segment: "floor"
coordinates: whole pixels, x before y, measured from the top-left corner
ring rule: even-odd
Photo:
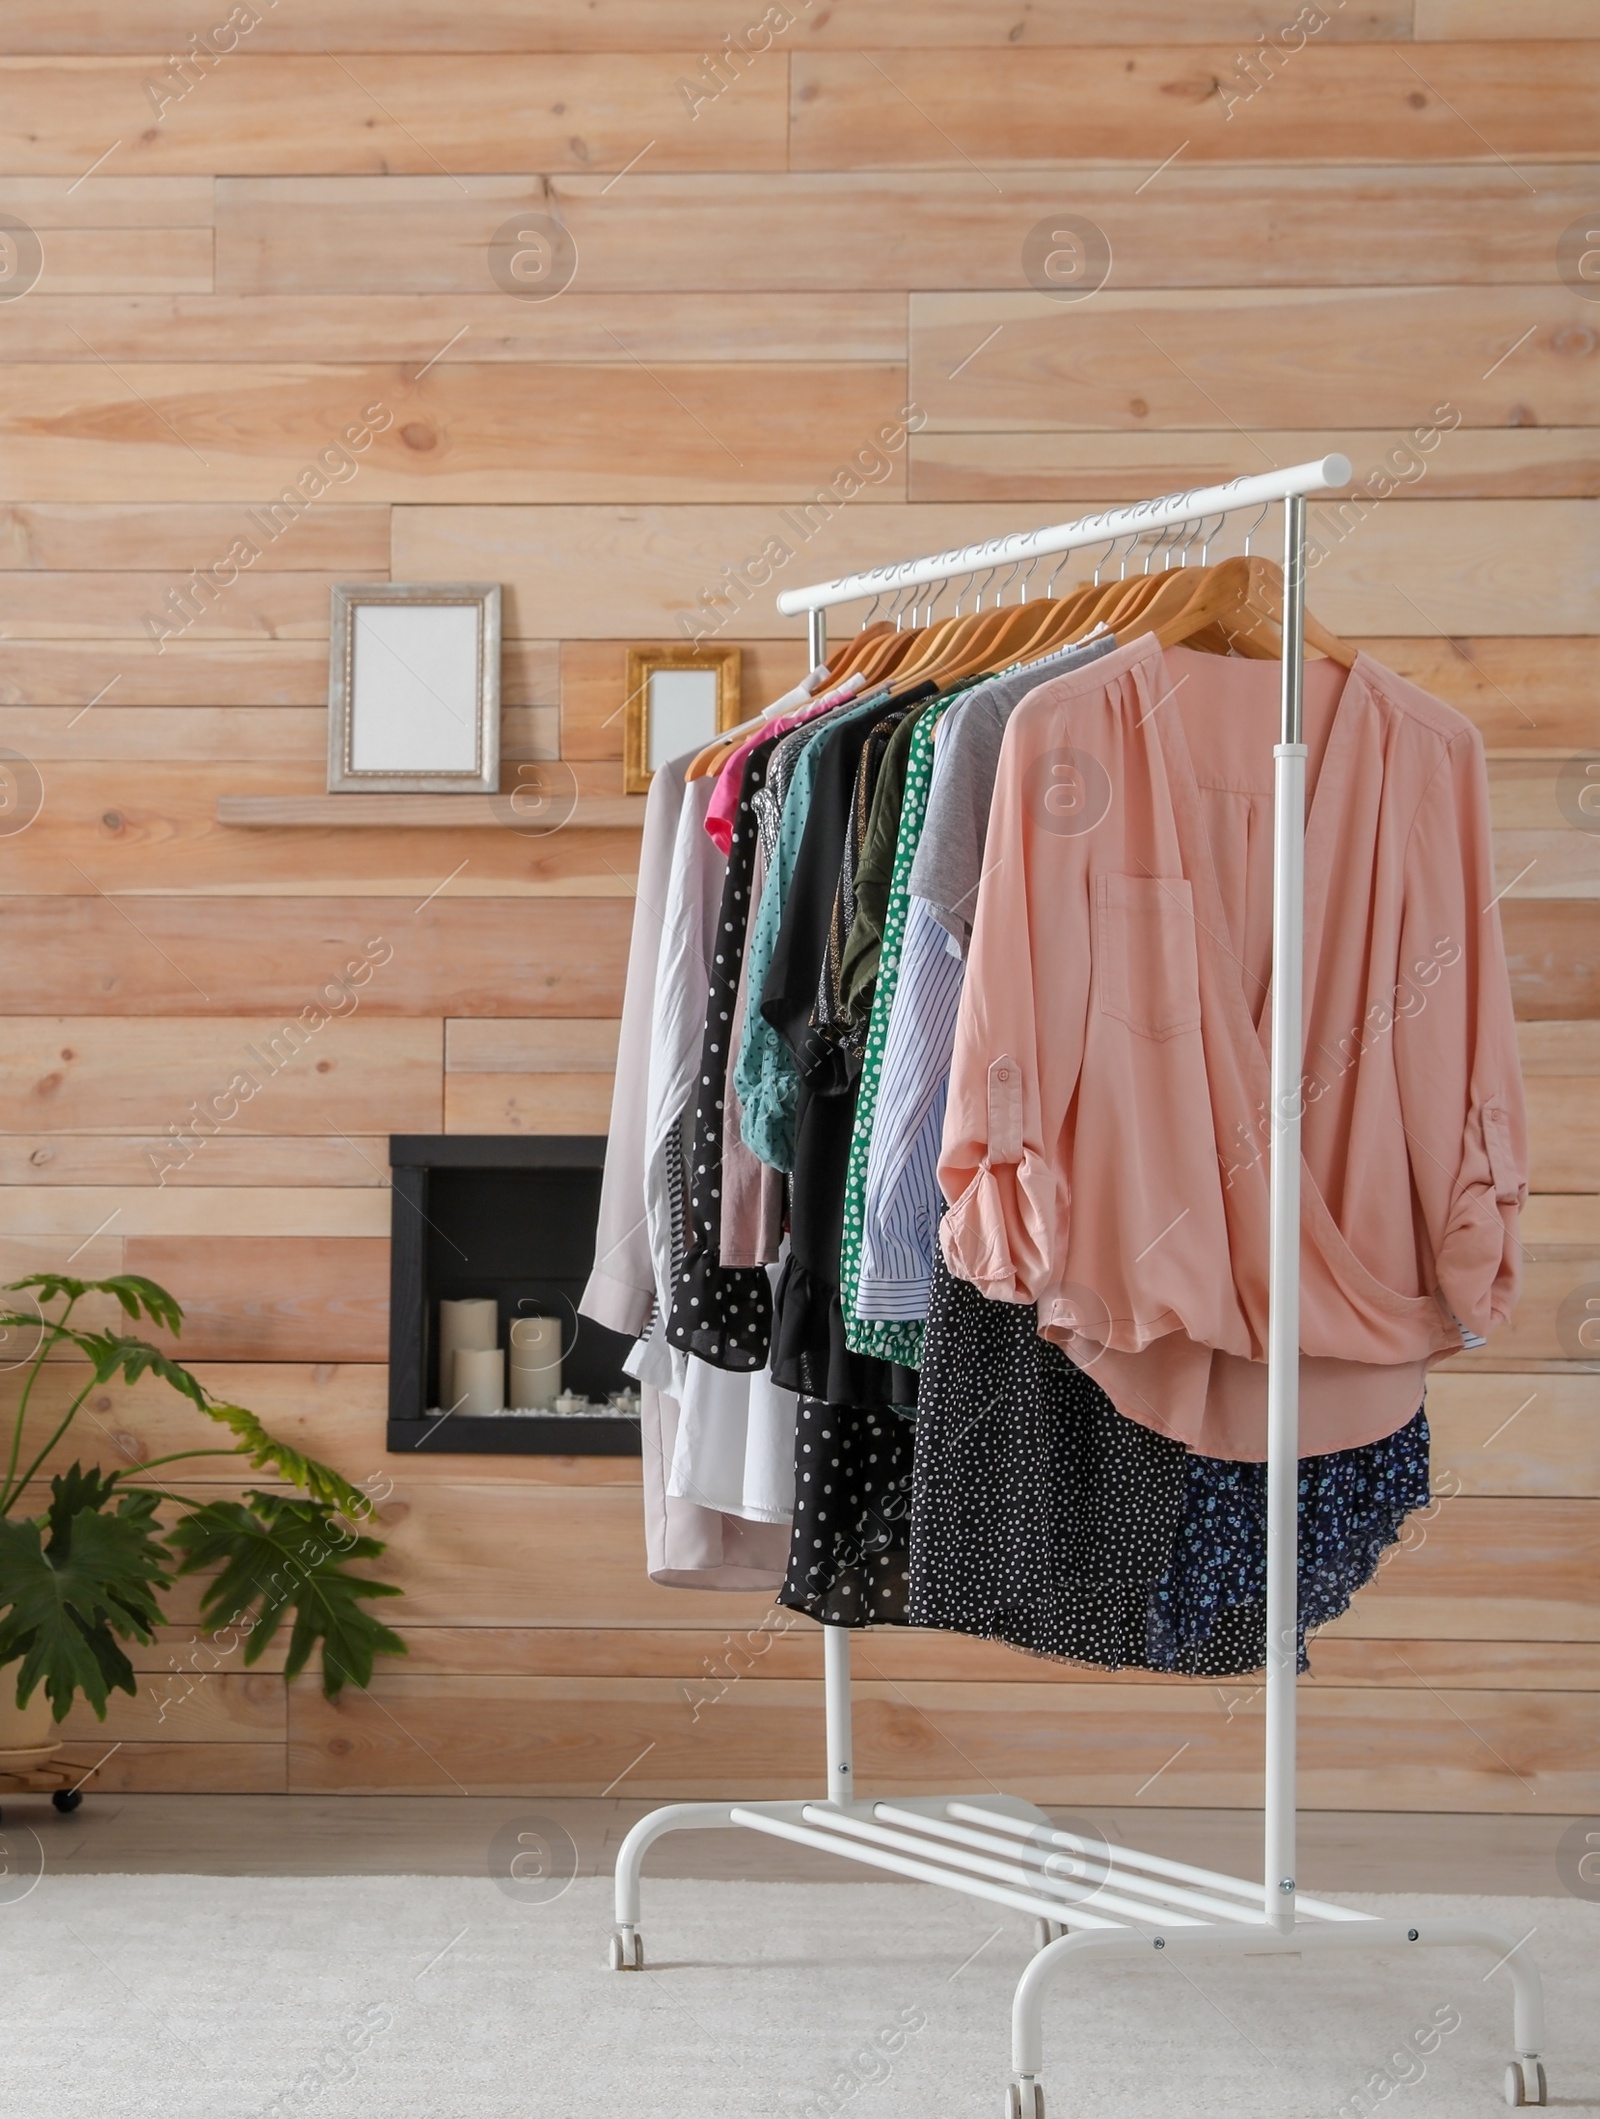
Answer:
[[[623,1977],[605,1968],[612,1912],[606,1880],[492,1882],[482,1874],[366,1877],[46,1874],[0,1910],[0,1985],[7,2003],[0,2057],[0,2113],[48,2119],[585,2119],[997,2119],[1010,2068],[1012,1996],[1034,1948],[1033,1923],[1000,1907],[912,1885],[646,1880],[644,1971]],[[1471,1948],[1196,1952],[1077,1953],[1056,1966],[1043,2026],[1049,2119],[1437,2119],[1488,2119],[1500,2111],[1513,2031],[1508,1956],[1526,1941],[1548,1994],[1547,2068],[1552,2102],[1564,2115],[1600,2114],[1600,2021],[1594,2009],[1600,1906],[1576,1898],[1346,1894],[1356,1910],[1487,1925]]]
[[[75,1815],[60,1817],[43,1797],[6,1796],[0,1846],[26,1827],[37,1837],[39,1866],[54,1875],[187,1874],[222,1876],[493,1876],[530,1829],[568,1876],[607,1875],[624,1833],[653,1802],[502,1797],[116,1795],[91,1792]],[[1574,1820],[1565,1817],[1309,1811],[1300,1816],[1300,1882],[1309,1892],[1416,1891],[1434,1894],[1556,1896],[1565,1890],[1556,1867],[1557,1845]],[[873,1880],[873,1871],[742,1831],[670,1834],[649,1856],[650,1875],[697,1879],[845,1882]],[[1153,1809],[1076,1812],[1104,1837],[1247,1877],[1260,1872],[1260,1821],[1257,1812]]]

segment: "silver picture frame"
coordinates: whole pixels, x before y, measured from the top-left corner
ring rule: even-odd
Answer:
[[[495,582],[336,584],[331,588],[327,791],[331,792],[497,793],[500,768],[501,586]]]

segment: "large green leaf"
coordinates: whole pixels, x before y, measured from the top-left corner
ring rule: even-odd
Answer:
[[[269,1434],[254,1413],[240,1406],[208,1400],[203,1408],[209,1418],[220,1423],[240,1439],[240,1452],[256,1470],[274,1469],[285,1480],[356,1523],[372,1513],[372,1498],[325,1464],[301,1453]],[[383,1544],[368,1540],[374,1553],[383,1551]]]
[[[357,1522],[371,1512],[371,1499],[331,1468],[271,1436],[254,1413],[237,1405],[215,1401],[189,1371],[145,1341],[110,1333],[74,1332],[69,1335],[94,1364],[96,1381],[104,1383],[119,1375],[132,1385],[147,1373],[155,1375],[189,1400],[198,1410],[239,1438],[239,1453],[255,1471],[274,1470],[280,1477]]]
[[[73,1303],[90,1293],[105,1293],[114,1296],[127,1316],[136,1321],[142,1313],[159,1327],[180,1335],[183,1315],[178,1302],[158,1284],[140,1275],[120,1275],[98,1280],[82,1280],[54,1273],[41,1273],[7,1284],[1,1292],[33,1291],[41,1304],[64,1298]]]
[[[146,1341],[118,1334],[70,1329],[67,1335],[94,1364],[96,1383],[105,1383],[120,1375],[131,1385],[147,1372],[155,1375],[202,1410],[207,1410],[207,1395],[197,1379],[186,1369]]]
[[[156,1495],[118,1488],[115,1476],[75,1466],[52,1482],[52,1502],[43,1521],[0,1518],[0,1667],[20,1659],[15,1697],[21,1706],[42,1681],[58,1720],[63,1719],[80,1689],[103,1720],[109,1689],[136,1692],[133,1669],[114,1636],[148,1642],[162,1616],[154,1593],[172,1584],[155,1523]]]
[[[350,1574],[346,1562],[378,1558],[386,1548],[380,1540],[340,1530],[333,1506],[252,1490],[245,1504],[222,1500],[207,1502],[175,1525],[168,1541],[183,1554],[180,1574],[211,1568],[219,1570],[202,1594],[201,1622],[211,1630],[250,1625],[243,1661],[256,1663],[288,1614],[294,1615],[284,1673],[291,1679],[304,1669],[314,1646],[321,1640],[323,1689],[328,1698],[336,1698],[347,1681],[368,1685],[376,1653],[405,1654],[407,1644],[363,1608],[362,1600],[403,1594],[396,1586]]]

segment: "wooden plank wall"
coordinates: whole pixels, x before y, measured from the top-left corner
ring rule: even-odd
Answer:
[[[1304,1794],[1312,1805],[1563,1811],[1600,1805],[1592,1742],[1600,1659],[1600,1429],[1582,1305],[1600,1290],[1600,845],[1574,801],[1574,754],[1596,749],[1600,291],[1577,267],[1595,217],[1600,37],[1582,0],[1349,0],[1301,37],[1260,1],[792,0],[747,32],[717,0],[276,0],[200,37],[180,0],[10,0],[0,43],[0,744],[21,757],[0,850],[0,1263],[149,1271],[179,1292],[204,1376],[378,1491],[412,1657],[340,1707],[170,1634],[140,1699],[76,1730],[111,1782],[131,1788],[805,1794],[821,1784],[817,1638],[752,1598],[665,1592],[644,1578],[636,1470],[622,1463],[384,1456],[387,1132],[559,1130],[604,1124],[637,850],[629,834],[220,828],[219,794],[321,789],[328,587],[338,579],[490,577],[506,584],[507,752],[568,759],[589,790],[618,791],[623,643],[677,636],[680,616],[719,591],[756,700],[797,675],[803,648],[772,587],[1340,446],[1366,498],[1318,508],[1317,613],[1474,716],[1492,751],[1500,875],[1535,1123],[1526,1302],[1513,1330],[1436,1382],[1436,1507],[1319,1650],[1305,1697]],[[1059,1800],[1256,1803],[1262,1706],[1254,1689],[1108,1679],[941,1637],[879,1634],[861,1644],[863,1785],[1004,1785]],[[347,1011],[205,1148],[174,1168],[168,1133],[367,945],[388,957]],[[1098,225],[1112,262],[1101,291],[1065,304],[1029,284],[1023,245],[1068,212]],[[193,1431],[149,1391],[98,1395],[84,1443],[139,1459]],[[535,213],[576,243],[576,277],[546,301],[504,291],[508,238]]]

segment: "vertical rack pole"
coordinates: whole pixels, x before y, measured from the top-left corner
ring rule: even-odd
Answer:
[[[850,1638],[848,1628],[825,1624],[823,1628],[825,1663],[824,1675],[827,1760],[827,1801],[840,1807],[853,1801],[853,1747]]]
[[[853,1736],[849,1631],[839,1627],[824,1625],[825,1738],[827,1755],[827,1800],[836,1805],[848,1804],[853,1798]],[[825,607],[812,607],[807,612],[809,666],[814,669],[825,664],[827,653],[827,617]]]
[[[1303,923],[1306,750],[1303,733],[1305,499],[1296,494],[1285,501],[1281,740],[1275,748],[1274,889],[1271,1008],[1270,1235],[1268,1361],[1267,1637],[1265,1851],[1266,1916],[1270,1925],[1287,1932],[1295,1925],[1297,1608],[1300,1247]]]

